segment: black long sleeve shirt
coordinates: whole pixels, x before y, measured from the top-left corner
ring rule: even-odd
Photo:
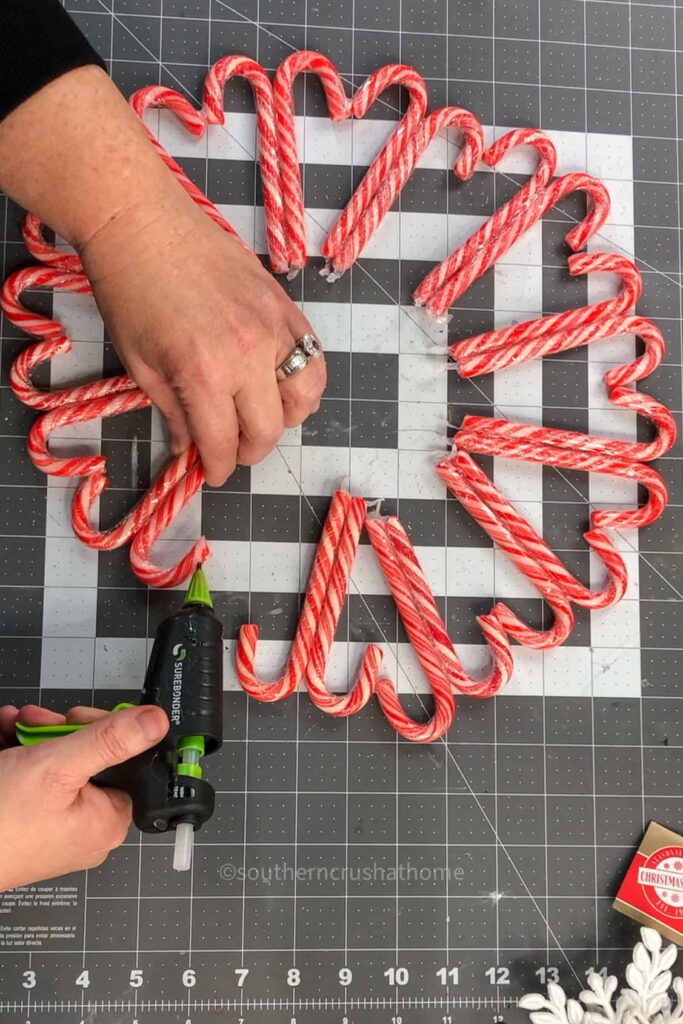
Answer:
[[[0,120],[44,86],[61,75],[80,66],[94,64],[105,67],[101,59],[57,0],[0,0]]]

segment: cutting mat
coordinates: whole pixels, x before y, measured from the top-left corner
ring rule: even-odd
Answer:
[[[605,344],[467,383],[444,371],[430,329],[410,305],[409,292],[424,274],[514,190],[528,166],[511,161],[501,175],[482,170],[464,187],[447,170],[455,149],[439,139],[357,267],[332,287],[318,276],[320,259],[287,288],[313,321],[326,345],[331,381],[320,411],[259,468],[238,471],[223,489],[205,492],[176,524],[165,545],[168,557],[204,529],[215,551],[209,570],[227,636],[226,744],[208,767],[219,792],[217,814],[202,832],[191,875],[172,874],[168,844],[134,834],[100,869],[0,900],[0,1018],[19,1020],[183,1021],[217,1014],[231,1021],[312,1019],[325,1022],[522,1021],[517,996],[555,978],[575,989],[588,967],[620,968],[637,928],[609,908],[613,893],[645,822],[653,818],[676,829],[683,820],[680,699],[683,583],[680,446],[662,463],[673,504],[655,527],[618,537],[632,577],[626,600],[606,613],[583,614],[567,646],[546,654],[516,650],[515,682],[494,702],[463,701],[447,741],[425,748],[398,741],[374,706],[349,721],[329,720],[300,695],[278,706],[258,706],[237,692],[230,667],[236,627],[247,619],[262,626],[264,670],[276,671],[293,635],[299,599],[330,492],[340,481],[402,516],[445,611],[452,636],[468,665],[483,664],[475,616],[500,596],[535,622],[543,616],[539,601],[444,491],[431,466],[446,429],[471,410],[636,437],[634,420],[608,409],[599,382],[606,367],[629,356],[629,343]],[[673,3],[629,3],[618,0],[207,0],[74,0],[66,4],[106,59],[124,92],[158,80],[198,100],[206,66],[224,53],[247,52],[272,70],[292,49],[317,48],[333,58],[350,87],[389,60],[412,63],[428,78],[432,107],[455,102],[477,113],[491,138],[518,124],[541,125],[558,142],[561,170],[588,170],[607,182],[614,212],[593,246],[637,255],[646,285],[640,312],[657,320],[668,339],[668,358],[646,387],[681,415],[678,51],[683,19]],[[68,520],[69,488],[34,471],[23,450],[30,420],[6,388],[9,363],[24,341],[4,322],[0,491],[2,700],[109,704],[140,684],[153,631],[179,595],[147,592],[131,577],[124,554],[90,552],[73,540]],[[553,214],[461,299],[448,332],[451,339],[598,298],[606,284],[567,279],[562,235],[582,210],[571,203]],[[400,111],[401,96],[387,93],[361,124],[329,125],[316,86],[299,83],[298,98],[309,230],[313,251]],[[155,125],[168,148],[259,251],[264,248],[250,96],[237,82],[228,90],[228,123],[194,144],[163,117]],[[581,537],[590,502],[634,500],[582,475],[499,463],[494,477],[583,579],[595,571]],[[407,705],[419,713],[425,687],[367,546],[362,546],[336,648],[331,685],[344,688],[363,644],[378,639]],[[162,423],[145,411],[61,439],[60,446],[100,448],[110,459],[114,484],[100,503],[103,524],[131,505],[164,455]],[[71,328],[76,355],[52,369],[52,382],[114,371],[117,362],[92,305],[78,296],[37,297]],[[24,262],[16,208],[7,203],[1,219],[3,272]]]

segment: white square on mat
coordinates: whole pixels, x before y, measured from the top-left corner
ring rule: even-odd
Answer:
[[[638,602],[631,600],[622,600],[620,603],[608,609],[591,612],[591,645],[593,649],[618,647],[625,649],[639,647],[640,629],[640,611]]]
[[[414,355],[402,353],[399,358],[399,403],[407,401],[425,403],[436,403],[440,405],[444,416],[444,408],[447,401],[447,374],[444,370],[444,361],[440,358],[427,358],[423,355]]]
[[[84,639],[45,637],[42,641],[40,686],[47,689],[73,688],[90,690],[92,685],[95,642],[94,639]]]
[[[147,662],[147,641],[143,638],[98,637],[95,642],[95,689],[127,689],[139,687],[144,676]]]
[[[622,698],[636,698],[641,696],[641,663],[640,650],[636,648],[617,647],[592,649],[592,667],[593,695],[597,697]]]
[[[396,497],[398,488],[398,467],[399,459],[405,453],[400,453],[393,449],[375,448],[352,448],[350,452],[350,472],[351,490],[353,494],[369,497]]]
[[[575,697],[591,695],[591,656],[589,647],[569,646],[565,645],[551,650],[543,651],[544,681],[544,691],[546,696]]]
[[[259,592],[294,593],[299,592],[299,544],[283,542],[251,542],[251,590]]]
[[[532,267],[497,264],[494,270],[495,292],[495,304],[499,310],[513,313],[517,311],[542,308],[543,282],[543,271],[541,266]]]
[[[492,548],[449,547],[447,551],[446,572],[446,595],[452,597],[486,597],[493,599],[494,589],[494,553]]]
[[[66,332],[70,339],[75,342],[97,342],[102,343],[104,335],[103,321],[99,313],[94,299],[91,295],[74,293],[59,290],[55,290],[53,297],[53,318],[63,324]],[[53,365],[58,368],[62,361],[58,360]],[[101,361],[99,369],[101,373]]]
[[[44,593],[43,618],[43,636],[48,637],[61,637],[86,638],[94,637],[96,632],[97,596],[97,589],[93,587],[54,588],[46,587]]]
[[[350,346],[352,351],[387,354],[399,352],[399,307],[393,304],[357,304],[350,307],[350,323],[351,339]]]
[[[432,458],[426,457],[425,453],[420,451],[400,451],[399,456],[399,496],[403,498],[434,499],[444,499],[447,493],[443,483],[437,474],[435,468],[437,457]]]
[[[47,537],[45,544],[45,586],[58,588],[97,587],[99,558],[97,550],[88,547],[72,535],[68,537]]]
[[[264,460],[251,468],[251,487],[252,493],[276,494],[296,494],[300,493],[298,482],[302,472],[302,463],[309,448],[304,447],[279,445]],[[308,489],[304,483],[304,491],[308,494],[323,494],[328,492]]]

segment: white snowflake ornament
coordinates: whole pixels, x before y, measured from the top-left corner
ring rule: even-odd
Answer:
[[[657,931],[643,927],[641,931],[641,941],[635,946],[632,961],[625,970],[627,987],[621,989],[615,1001],[613,999],[619,983],[614,975],[605,978],[594,972],[588,973],[588,988],[580,993],[578,999],[568,999],[563,989],[556,983],[548,983],[546,997],[540,994],[527,994],[520,999],[519,1006],[529,1011],[532,1024],[683,1024],[683,978],[672,979],[671,969],[677,957],[678,949],[673,943],[662,950],[662,939]],[[675,999],[669,994],[672,987]]]

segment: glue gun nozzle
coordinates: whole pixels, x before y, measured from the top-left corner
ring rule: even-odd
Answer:
[[[185,605],[201,605],[206,607],[213,608],[213,603],[211,595],[205,575],[203,571],[202,563],[198,563],[189,585],[185,600]]]

